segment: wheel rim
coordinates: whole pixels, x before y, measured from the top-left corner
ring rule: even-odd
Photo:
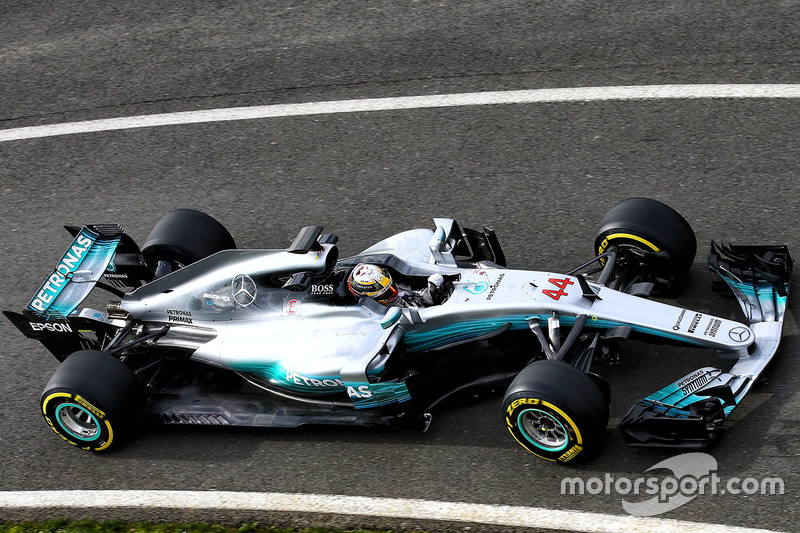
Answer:
[[[100,426],[98,421],[94,415],[82,406],[71,403],[65,403],[58,407],[55,414],[58,422],[64,431],[74,438],[85,441],[95,440],[100,432]]]
[[[565,427],[560,421],[551,414],[537,409],[528,409],[520,413],[518,420],[518,425],[522,433],[530,443],[539,448],[547,451],[556,452],[565,449],[569,441],[569,437]]]

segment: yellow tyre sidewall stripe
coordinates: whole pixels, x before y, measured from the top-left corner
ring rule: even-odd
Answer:
[[[84,449],[90,449],[96,451],[101,451],[107,449],[113,441],[114,433],[111,425],[104,412],[99,409],[79,395],[63,392],[49,394],[42,403],[42,411],[45,418],[51,429],[63,439],[71,444]],[[49,402],[56,398],[66,398],[74,401],[86,409],[103,423],[104,423],[108,433],[108,438],[102,446],[98,447],[86,447],[67,438],[57,427],[47,414],[47,407]]]
[[[511,415],[506,414],[507,427],[513,438],[523,447],[538,457],[554,462],[570,455],[566,460],[560,462],[567,462],[576,456],[583,447],[583,439],[580,431],[576,423],[561,409],[549,402],[536,398],[532,398],[520,403],[513,409]],[[519,428],[516,422],[511,420],[512,415],[515,421],[518,418],[517,409],[520,406],[524,408],[531,406],[542,406],[547,408],[558,414],[574,432],[577,442],[570,446],[568,450],[557,459],[541,455],[532,450],[529,446],[523,443],[514,432],[514,427]],[[571,454],[577,446],[578,450]]]
[[[616,233],[606,236],[598,248],[598,254],[603,254],[611,241],[617,239],[624,239],[633,240],[646,246],[655,252],[661,251],[660,248],[648,240],[633,234],[627,233]]]

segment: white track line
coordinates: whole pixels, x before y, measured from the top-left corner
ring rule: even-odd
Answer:
[[[665,85],[569,88],[502,91],[331,101],[217,109],[124,117],[0,130],[0,142],[65,135],[161,126],[327,114],[486,105],[625,100],[752,98],[793,99],[800,98],[800,84],[745,84],[723,85],[702,85]]]
[[[661,533],[763,533],[767,530],[648,517],[640,517],[538,508],[407,499],[375,498],[329,495],[214,491],[108,490],[72,490],[68,491],[12,491],[0,492],[0,509],[109,508],[170,509],[301,512],[408,519],[463,522],[497,526],[534,528],[596,533],[626,532],[632,533],[657,531]]]

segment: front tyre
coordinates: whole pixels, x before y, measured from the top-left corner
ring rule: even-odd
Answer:
[[[684,217],[674,209],[659,201],[647,198],[629,198],[612,207],[601,222],[595,240],[595,253],[600,255],[613,248],[634,248],[646,253],[666,253],[668,260],[665,265],[659,265],[652,273],[653,280],[660,290],[667,291],[674,288],[687,274],[693,263],[697,248],[697,241],[693,230]]]
[[[545,360],[532,363],[521,371],[508,388],[503,403],[506,426],[518,443],[532,453],[544,459],[561,463],[572,463],[589,459],[602,448],[609,417],[608,404],[603,394],[591,378],[575,368],[563,362]]]
[[[95,350],[82,350],[72,354],[59,366],[43,391],[40,404],[46,423],[65,441],[84,450],[99,452],[115,448],[133,435],[142,402],[142,391],[139,383],[131,372],[116,358],[108,353]]]

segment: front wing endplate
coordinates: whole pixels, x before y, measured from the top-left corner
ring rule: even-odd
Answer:
[[[703,449],[717,436],[719,427],[742,400],[759,375],[778,350],[787,301],[793,262],[786,246],[738,246],[712,241],[709,253],[709,267],[721,277],[736,297],[755,337],[746,356],[738,358],[736,364],[727,372],[709,367],[699,369],[641,400],[630,409],[619,425],[626,443],[635,446],[688,448]]]

